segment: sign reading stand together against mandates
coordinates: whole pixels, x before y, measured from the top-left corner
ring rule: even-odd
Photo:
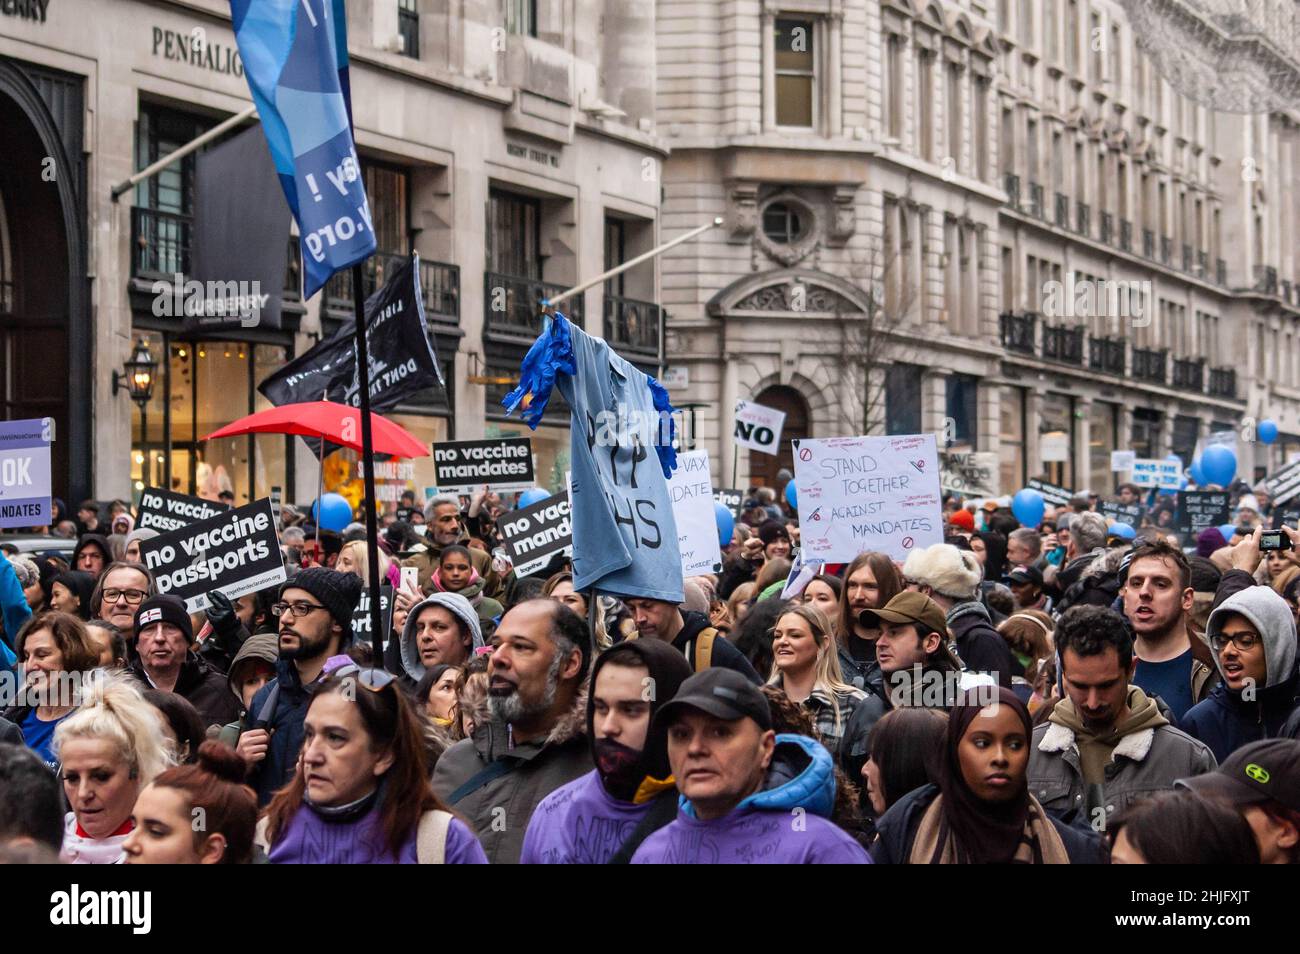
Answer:
[[[50,445],[54,435],[54,421],[50,418],[0,422],[0,528],[22,528],[47,526],[52,518]]]
[[[265,498],[140,543],[141,562],[154,574],[158,593],[172,593],[185,601],[188,612],[195,613],[208,608],[206,593],[216,589],[232,599],[244,594],[279,584],[287,578],[269,498]]]
[[[901,563],[912,550],[943,542],[938,453],[934,434],[797,440],[793,442],[802,551],[806,559],[817,558],[829,563],[847,563],[864,550],[882,551]]]

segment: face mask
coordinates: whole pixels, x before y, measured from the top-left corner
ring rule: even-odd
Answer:
[[[595,764],[607,792],[615,798],[625,801],[631,801],[645,776],[641,763],[642,752],[624,745],[612,739],[603,738],[593,741]]]

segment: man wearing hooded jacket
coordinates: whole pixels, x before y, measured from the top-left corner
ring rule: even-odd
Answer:
[[[599,864],[627,862],[643,840],[676,817],[678,795],[668,763],[666,733],[662,727],[651,729],[654,712],[677,692],[692,670],[681,653],[659,640],[634,640],[621,643],[598,658],[594,665],[587,709],[588,736],[596,769],[551,793],[537,805],[524,838],[522,864]]]

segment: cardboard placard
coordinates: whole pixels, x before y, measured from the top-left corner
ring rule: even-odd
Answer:
[[[496,491],[512,491],[529,489],[535,485],[531,441],[527,438],[502,438],[484,440],[436,443],[432,445],[438,492],[471,494],[485,485]]]
[[[518,577],[527,576],[543,568],[559,553],[571,554],[573,545],[569,494],[565,492],[551,496],[528,507],[506,513],[499,518],[498,524],[507,553]]]
[[[50,446],[54,436],[54,423],[52,418],[0,421],[0,528],[30,528],[50,525],[52,517],[52,482]]]
[[[1266,487],[1274,505],[1285,503],[1289,501],[1300,493],[1300,461],[1288,465],[1264,481]]]
[[[142,493],[135,527],[139,529],[154,529],[162,535],[227,512],[231,508],[225,503],[172,492],[155,487],[148,487]],[[272,510],[278,528],[279,510],[277,501],[271,497]]]
[[[1027,488],[1038,491],[1049,506],[1068,506],[1075,492],[1067,488],[1056,485],[1046,483],[1037,479],[1031,479],[1026,483]]]
[[[940,454],[941,471],[940,484],[944,493],[958,494],[968,498],[980,497],[985,498],[999,496],[1000,467],[997,454],[990,452],[969,452],[959,453],[947,452]]]
[[[1111,463],[1110,468],[1112,472],[1121,472],[1130,470],[1136,460],[1136,452],[1129,450],[1113,450],[1111,453]]]
[[[677,467],[668,481],[668,487],[678,534],[678,544],[684,576],[721,572],[722,567],[720,544],[713,504],[708,452],[703,450],[679,453]]]
[[[352,627],[355,642],[373,643],[370,610],[370,587],[364,586],[357,606],[352,615]],[[392,627],[393,587],[386,583],[380,586],[380,600],[381,624],[385,629],[381,640],[386,647]]]
[[[937,446],[934,434],[900,436],[805,439],[794,442],[796,481],[802,548],[808,558],[844,564],[866,550],[886,552],[891,558],[901,562],[915,548],[926,547],[944,540]]]
[[[206,593],[216,589],[232,599],[244,594],[279,584],[287,578],[269,498],[262,499],[140,543],[141,561],[154,574],[158,593],[172,593],[185,601],[188,612],[195,613],[208,608]]]
[[[742,400],[737,402],[735,411],[734,434],[735,443],[739,446],[773,455],[779,453],[780,440],[786,414],[781,411]]]
[[[1300,508],[1289,508],[1275,507],[1272,512],[1272,529],[1281,529],[1284,525],[1293,529],[1300,529]]]
[[[1150,459],[1136,458],[1133,463],[1131,481],[1135,485],[1141,487],[1157,487],[1163,489],[1179,489],[1183,475],[1178,462],[1161,459]]]
[[[1180,500],[1175,519],[1175,525],[1179,534],[1194,536],[1207,528],[1220,526],[1232,522],[1229,495],[1226,491],[1183,491],[1179,496]]]

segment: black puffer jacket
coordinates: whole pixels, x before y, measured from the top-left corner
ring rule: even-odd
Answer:
[[[1013,663],[1008,643],[993,626],[987,609],[982,603],[973,601],[954,606],[947,614],[947,623],[950,636],[957,653],[967,670],[996,674],[1000,685],[1011,689]]]
[[[240,705],[232,696],[225,675],[190,651],[183,663],[175,686],[171,691],[189,701],[199,712],[205,728],[212,725],[221,726],[239,719]],[[128,671],[137,679],[142,689],[156,688],[145,673],[141,660],[137,657],[128,667]]]

